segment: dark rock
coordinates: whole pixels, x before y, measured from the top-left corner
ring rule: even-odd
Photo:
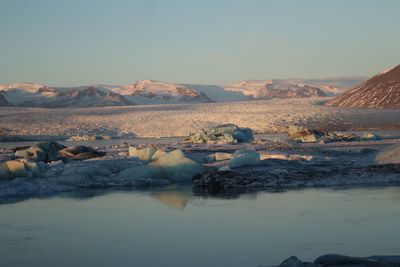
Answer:
[[[17,148],[16,147],[15,156],[20,158],[24,158],[38,162],[42,161],[47,162],[58,160],[58,153],[61,149],[65,148],[65,146],[52,141],[50,142],[42,142],[30,147],[26,148]]]
[[[308,262],[304,262],[300,261],[297,257],[293,256],[291,256],[291,257],[282,262],[279,266],[280,267],[320,267],[316,264]]]
[[[400,256],[381,256],[359,257],[352,257],[334,254],[328,254],[320,257],[316,259],[313,263],[309,262],[304,262],[300,260],[296,257],[292,256],[281,263],[278,267],[400,267]]]
[[[294,125],[290,125],[288,131],[288,137],[292,140],[300,142],[317,142],[323,135],[323,133],[319,131],[315,130],[311,130],[307,128],[304,126]]]
[[[99,151],[98,151],[92,148],[93,147],[81,146],[74,146],[76,147],[71,147],[65,148],[59,151],[59,156],[63,159],[80,160],[84,160],[97,157],[101,157],[105,155],[107,153]]]
[[[382,256],[360,257],[352,257],[334,254],[327,254],[329,255],[324,255],[316,259],[314,263],[319,265],[323,267],[328,266],[333,266],[331,267],[337,266],[337,267],[341,266],[345,267],[347,266],[351,267],[355,266],[360,267],[400,267],[400,257],[396,256]]]
[[[308,129],[307,127],[298,125],[290,125],[288,131],[288,137],[292,140],[298,142],[305,142],[303,143],[312,142],[319,142],[325,143],[338,142],[347,142],[375,140],[379,140],[382,139],[378,136],[370,133],[365,133],[362,137],[353,133],[340,133],[336,132],[322,131],[314,129]]]

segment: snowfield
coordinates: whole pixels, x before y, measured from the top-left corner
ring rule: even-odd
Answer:
[[[289,125],[294,124],[304,124],[312,128],[320,128],[328,130],[349,130],[400,129],[400,110],[372,109],[363,109],[328,107],[320,104],[327,98],[313,98],[309,99],[294,99],[245,101],[218,103],[132,106],[48,109],[36,108],[22,108],[8,107],[0,108],[0,136],[21,136],[25,137],[38,136],[61,136],[62,138],[78,134],[89,134],[108,135],[114,137],[163,137],[186,136],[190,133],[209,126],[218,124],[233,123],[243,127],[248,127],[253,129],[255,133],[263,133],[286,132]]]

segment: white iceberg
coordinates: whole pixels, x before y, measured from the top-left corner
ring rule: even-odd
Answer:
[[[181,149],[177,149],[168,153],[161,151],[156,151],[152,156],[156,155],[158,158],[145,165],[132,167],[124,170],[119,173],[119,177],[131,177],[137,179],[166,179],[173,182],[185,182],[190,181],[194,175],[203,173],[205,171],[205,167],[193,160],[186,157]],[[148,160],[148,157],[143,157]]]
[[[257,151],[249,149],[240,149],[236,151],[235,152],[232,158],[229,163],[229,167],[232,168],[236,168],[246,166],[258,165],[260,162],[260,155]]]
[[[10,160],[5,162],[0,165],[0,179],[12,179],[18,177],[31,177],[38,176],[41,172],[40,166],[39,166],[37,162],[32,161],[24,159],[20,159],[22,160]]]
[[[166,152],[155,147],[150,146],[142,149],[137,149],[136,147],[130,146],[128,150],[128,156],[131,157],[135,157],[139,159],[145,163],[149,163],[150,162],[158,159],[162,156],[166,154]]]

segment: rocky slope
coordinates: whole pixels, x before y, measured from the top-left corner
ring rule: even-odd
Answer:
[[[341,96],[334,98],[326,104],[330,106],[345,107],[379,108],[400,109],[400,65],[399,65],[391,69],[381,72],[368,80],[355,87]]]

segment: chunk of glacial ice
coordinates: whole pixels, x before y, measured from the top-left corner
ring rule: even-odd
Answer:
[[[153,161],[157,160],[161,157],[167,154],[168,153],[160,149],[158,149],[153,155],[151,159]]]
[[[124,177],[136,179],[160,179],[164,178],[163,175],[162,169],[157,166],[141,165],[140,166],[136,166],[125,169],[121,171],[118,175],[120,177]]]
[[[10,179],[10,174],[7,167],[5,161],[4,163],[0,163],[0,180],[5,179]]]
[[[197,174],[203,173],[206,169],[200,164],[191,159],[187,158],[181,150],[177,149],[165,154],[160,152],[161,156],[157,160],[153,161],[146,165],[132,167],[124,170],[119,173],[118,177],[131,177],[135,179],[166,179],[173,182],[184,182],[191,181],[192,177]]]
[[[154,154],[156,153],[157,149],[154,147],[147,147],[142,149],[138,149],[135,147],[129,147],[128,152],[128,156],[132,157],[136,157],[146,163],[151,161]]]
[[[24,163],[23,161],[15,160],[9,160],[11,161],[6,161],[5,164],[12,178],[13,177],[32,177],[32,173],[26,168]]]
[[[184,154],[181,149],[177,149],[170,152],[160,157],[159,159],[148,164],[148,166],[157,167],[161,168],[163,173],[168,180],[175,182],[184,182],[191,181],[192,177],[197,174],[204,173],[205,169],[202,165],[191,159],[187,158]]]
[[[249,149],[240,149],[236,151],[235,152],[232,158],[229,163],[229,167],[232,168],[236,168],[245,166],[258,165],[260,162],[260,155],[257,151]]]
[[[400,144],[396,144],[384,149],[376,155],[375,162],[379,164],[400,164]]]
[[[208,163],[212,163],[218,161],[216,162],[221,161],[230,160],[232,158],[233,154],[229,153],[220,152],[216,152],[216,153],[209,155],[206,160]]]
[[[233,155],[230,153],[226,153],[219,152],[215,153],[215,160],[217,161],[221,161],[228,160],[232,159]]]

